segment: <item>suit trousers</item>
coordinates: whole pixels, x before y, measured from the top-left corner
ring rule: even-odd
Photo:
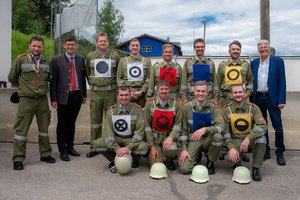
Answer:
[[[278,154],[282,154],[285,150],[284,140],[283,129],[281,114],[281,110],[273,105],[269,96],[268,95],[264,95],[257,93],[256,101],[255,103],[260,109],[264,118],[267,123],[267,112],[268,110],[271,119],[272,125],[275,131],[275,145],[276,149],[275,151],[276,155]],[[267,142],[266,151],[270,151],[268,132],[268,130],[265,135],[267,139]]]
[[[57,116],[58,122],[56,131],[57,135],[57,140],[58,148],[60,153],[66,153],[68,149],[69,149],[73,148],[74,144],[75,126],[76,120],[81,107],[82,102],[82,98],[79,89],[78,91],[69,93],[67,105],[59,104],[58,105],[57,112]]]

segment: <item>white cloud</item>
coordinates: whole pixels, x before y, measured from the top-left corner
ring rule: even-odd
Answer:
[[[185,1],[177,0],[142,0],[138,1],[134,0],[115,0],[115,7],[121,11],[125,18],[125,32],[123,35],[124,40],[146,33],[165,39],[169,36],[171,41],[177,42],[181,42],[181,44],[184,55],[191,55],[193,52],[192,46],[193,40],[193,29],[195,27],[196,37],[203,37],[203,26],[200,21],[205,17],[215,20],[208,21],[206,31],[206,40],[207,44],[206,55],[228,55],[228,44],[233,40],[238,39],[242,44],[242,54],[247,55],[257,55],[256,44],[260,38],[260,0],[249,1],[241,0],[189,0]],[[300,11],[299,0],[290,0],[286,1],[276,0],[270,0],[270,36],[271,44],[276,50],[277,55],[300,55],[300,30],[299,15]],[[99,10],[103,4],[103,0],[99,0]]]

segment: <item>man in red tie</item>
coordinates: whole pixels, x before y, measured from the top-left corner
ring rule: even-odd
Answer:
[[[57,126],[57,142],[61,160],[66,161],[70,161],[69,155],[80,156],[80,155],[74,148],[75,122],[81,107],[81,104],[86,102],[86,96],[85,63],[84,58],[78,55],[75,55],[76,45],[76,38],[72,36],[65,40],[64,46],[66,53],[62,55],[56,56],[52,59],[51,65],[52,69],[52,78],[50,82],[50,90],[51,104],[54,109],[57,109],[57,117],[58,121]]]

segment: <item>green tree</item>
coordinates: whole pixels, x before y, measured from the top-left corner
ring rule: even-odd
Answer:
[[[98,24],[97,24],[99,32],[105,32],[108,34],[110,46],[112,48],[116,46],[120,41],[121,36],[124,31],[124,17],[121,12],[121,11],[115,8],[114,5],[114,0],[105,0],[103,6],[99,12],[98,17]]]

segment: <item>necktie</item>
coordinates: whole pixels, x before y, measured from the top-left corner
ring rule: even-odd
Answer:
[[[75,67],[73,62],[73,58],[71,55],[70,59],[71,71],[71,81],[70,79],[71,85],[71,90],[73,93],[76,89],[76,82]]]

